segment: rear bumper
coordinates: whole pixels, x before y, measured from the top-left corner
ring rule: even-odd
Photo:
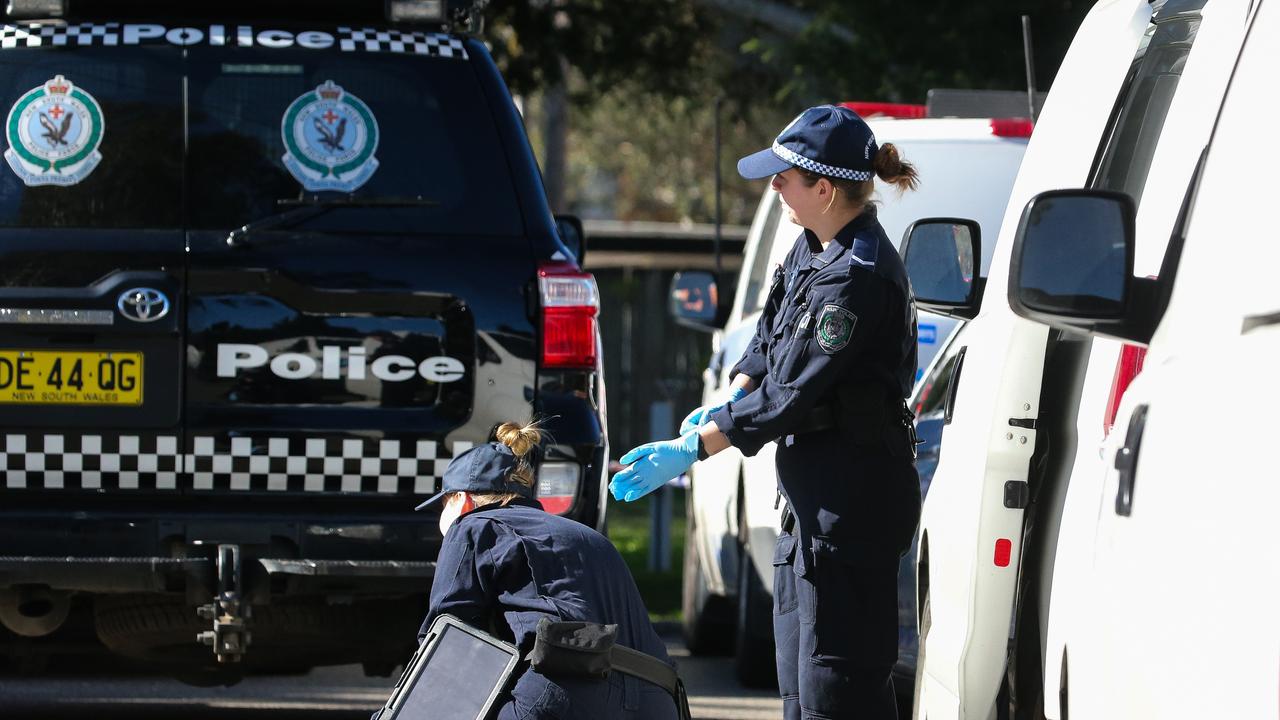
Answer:
[[[433,515],[382,517],[295,515],[259,515],[96,512],[33,512],[0,512],[0,547],[7,551],[0,559],[0,589],[22,586],[43,586],[57,590],[94,593],[182,593],[193,603],[204,603],[217,592],[217,549],[221,544],[239,547],[245,594],[250,603],[265,604],[275,597],[312,595],[334,597],[425,595],[429,590],[441,539]]]
[[[38,585],[57,590],[97,593],[164,593],[204,584],[215,572],[215,561],[211,558],[123,557],[76,557],[0,556],[0,589],[29,585]],[[397,592],[422,592],[429,586],[436,564],[430,561],[378,561],[253,558],[244,570],[278,586],[283,581],[292,591],[282,595],[323,594],[339,589],[359,590],[358,594],[393,594]]]

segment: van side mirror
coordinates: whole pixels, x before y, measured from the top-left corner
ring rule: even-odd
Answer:
[[[669,310],[679,325],[705,331],[714,331],[722,328],[727,319],[729,307],[722,307],[717,280],[715,274],[705,271],[685,271],[676,273],[671,280],[669,299]]]
[[[1155,328],[1155,278],[1133,278],[1136,207],[1131,197],[1125,193],[1082,189],[1048,191],[1035,196],[1024,209],[1012,248],[1008,300],[1015,314],[1056,328],[1103,335],[1141,344],[1148,344]]]
[[[962,319],[973,319],[980,307],[985,278],[980,277],[981,254],[980,227],[976,221],[956,218],[928,218],[916,221],[908,227],[900,248],[917,306],[934,313]]]
[[[557,232],[561,241],[572,254],[579,268],[585,268],[584,264],[587,242],[582,220],[574,215],[554,215]]]

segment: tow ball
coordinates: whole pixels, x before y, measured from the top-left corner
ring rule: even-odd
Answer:
[[[240,547],[233,544],[219,544],[218,548],[217,565],[217,593],[212,603],[197,607],[197,614],[203,619],[212,621],[214,629],[198,633],[196,637],[198,642],[212,647],[219,663],[232,663],[239,662],[251,641],[251,634],[245,627],[251,615],[251,609],[243,600]]]

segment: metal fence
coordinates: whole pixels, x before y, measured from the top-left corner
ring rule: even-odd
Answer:
[[[615,459],[631,447],[650,440],[672,437],[685,413],[700,403],[703,384],[702,374],[711,356],[711,334],[678,325],[667,310],[670,280],[679,269],[714,269],[713,228],[706,226],[686,227],[662,224],[588,223],[587,269],[595,274],[601,293],[601,327],[611,449]],[[722,229],[722,297],[732,298],[747,228],[727,227]]]

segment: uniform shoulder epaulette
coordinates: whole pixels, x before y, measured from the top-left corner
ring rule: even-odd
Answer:
[[[855,238],[849,253],[849,268],[860,267],[873,270],[877,264],[879,243],[874,234],[868,233],[859,233]]]

